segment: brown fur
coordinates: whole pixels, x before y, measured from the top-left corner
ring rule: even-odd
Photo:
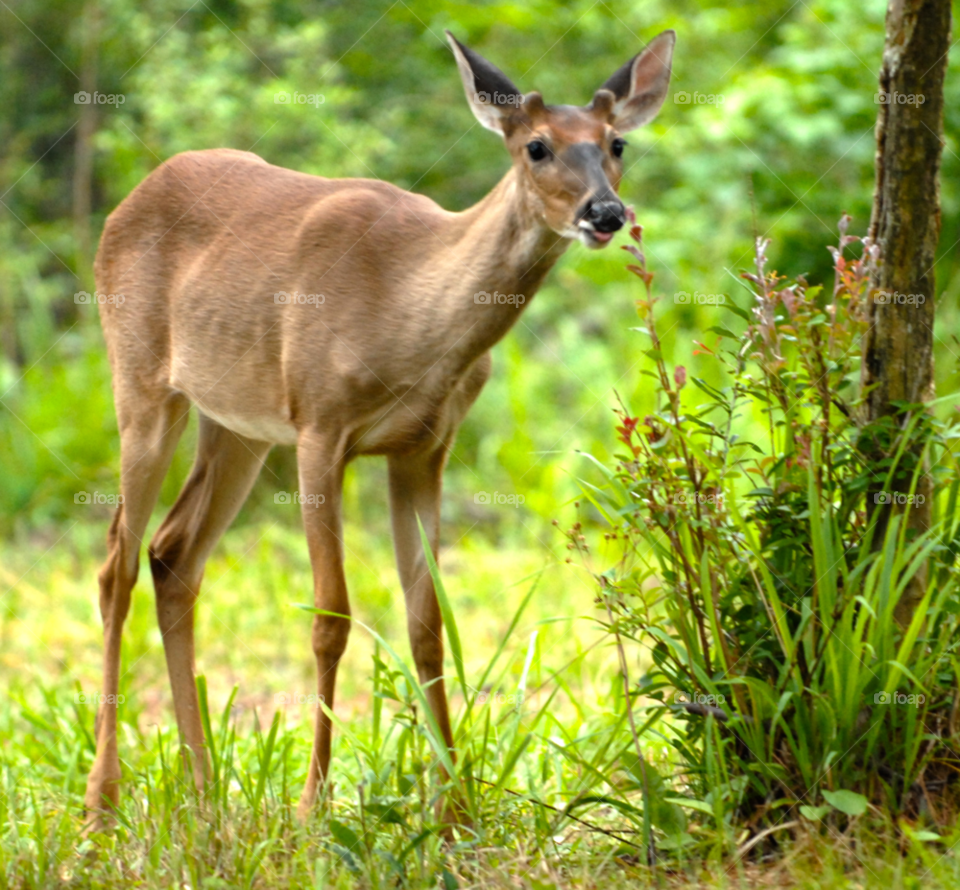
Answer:
[[[623,119],[636,126],[635,95],[663,102],[673,34],[667,31],[631,67],[659,52],[654,78],[628,77],[629,91],[618,97],[602,89],[588,108],[547,108],[536,94],[495,121],[514,160],[510,171],[483,201],[460,213],[446,211],[429,199],[376,180],[330,180],[276,167],[249,153],[224,149],[180,154],[161,165],[109,216],[95,263],[98,291],[124,295],[123,303],[101,304],[102,323],[112,368],[122,454],[121,489],[125,499],[110,530],[108,559],[100,577],[105,640],[103,693],[117,694],[121,631],[136,575],[140,543],[191,404],[201,411],[196,464],[178,499],[149,545],[150,559],[178,726],[193,756],[195,782],[203,787],[206,760],[194,678],[193,610],[207,556],[242,504],[272,443],[296,444],[302,495],[323,495],[324,504],[302,510],[319,608],[346,616],[350,610],[342,564],[340,490],[345,464],[358,454],[386,454],[397,561],[406,597],[414,659],[429,699],[448,746],[453,744],[442,678],[441,617],[420,544],[418,514],[437,553],[442,469],[458,426],[490,374],[489,351],[519,317],[517,306],[476,303],[480,291],[531,296],[577,231],[577,212],[598,188],[617,189],[623,165],[609,150]],[[98,715],[96,760],[88,781],[86,803],[92,811],[117,800],[120,776],[114,705],[104,705]],[[337,664],[347,642],[348,620],[317,614],[312,632],[320,695],[332,707]],[[318,710],[315,744],[300,814],[306,816],[329,765],[330,721]],[[533,138],[547,142],[554,156],[549,166],[532,162],[526,147]],[[276,302],[280,293],[323,296],[322,305]],[[589,169],[580,156],[586,144],[597,159]],[[470,99],[469,64],[461,69]],[[466,50],[453,45],[460,63]]]

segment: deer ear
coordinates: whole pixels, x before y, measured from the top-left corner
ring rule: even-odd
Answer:
[[[615,98],[610,121],[620,132],[627,132],[651,121],[658,113],[666,97],[670,79],[672,58],[676,35],[673,30],[667,30],[656,36],[644,50],[624,65],[600,87],[611,92]]]
[[[505,131],[505,121],[523,104],[523,97],[519,90],[502,71],[481,56],[458,41],[450,32],[445,31],[457,62],[468,103],[478,121],[486,128],[503,135]]]

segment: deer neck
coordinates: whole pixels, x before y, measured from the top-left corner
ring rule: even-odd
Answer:
[[[446,317],[458,330],[459,338],[455,351],[465,365],[489,349],[507,333],[536,292],[546,275],[571,241],[547,227],[536,201],[523,187],[515,168],[511,168],[493,190],[477,204],[457,216],[453,233],[457,260],[450,272],[449,286],[444,289]]]

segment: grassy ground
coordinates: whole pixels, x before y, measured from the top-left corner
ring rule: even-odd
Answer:
[[[331,796],[306,827],[293,816],[306,768],[313,711],[309,704],[277,704],[281,695],[293,701],[314,691],[308,615],[291,604],[308,600],[310,586],[305,547],[296,528],[274,521],[251,523],[229,533],[208,565],[198,620],[198,665],[208,691],[215,778],[202,801],[185,782],[146,566],[137,588],[124,642],[120,745],[126,785],[116,827],[106,835],[82,837],[82,792],[92,753],[94,707],[77,701],[77,693],[97,692],[100,640],[94,579],[106,526],[93,515],[56,532],[3,548],[0,674],[7,693],[0,711],[2,778],[0,805],[0,885],[22,887],[380,887],[758,886],[927,888],[956,887],[960,876],[951,838],[913,841],[867,824],[842,836],[798,827],[779,833],[783,846],[766,848],[766,862],[736,862],[731,854],[747,837],[726,839],[722,861],[693,863],[680,858],[653,874],[639,865],[637,825],[608,802],[616,797],[621,763],[633,748],[617,697],[616,658],[591,622],[593,592],[580,571],[565,563],[561,536],[524,524],[507,550],[476,534],[451,542],[442,555],[443,575],[457,614],[468,682],[488,692],[467,707],[458,688],[452,697],[474,826],[445,839],[433,815],[440,782],[415,691],[392,656],[357,626],[341,671]],[[357,618],[407,661],[402,604],[385,526],[347,524],[347,568]],[[644,738],[647,758],[665,767],[663,740]],[[692,819],[686,828],[692,841],[704,842],[711,830]],[[578,822],[561,812],[574,800]]]
[[[212,709],[220,709],[236,684],[235,715],[256,713],[269,724],[277,698],[315,692],[315,667],[310,646],[310,616],[293,605],[312,601],[312,582],[303,533],[276,520],[231,530],[207,564],[197,615],[197,670],[206,675]],[[89,693],[98,690],[102,633],[97,606],[96,572],[104,550],[106,523],[82,521],[7,549],[0,576],[4,588],[1,666],[7,682],[36,690],[39,685],[66,689],[72,702],[74,685]],[[538,636],[532,680],[573,660],[597,639],[587,619],[593,608],[591,590],[582,572],[563,563],[531,535],[525,545],[505,551],[478,538],[462,538],[442,553],[443,572],[464,634],[468,674],[478,675],[510,623],[519,602],[534,582],[539,588],[515,633],[512,647],[523,653],[532,633]],[[346,535],[346,568],[356,620],[375,630],[408,658],[404,605],[385,528],[371,530],[348,524]],[[121,691],[137,709],[140,721],[165,722],[170,698],[148,564],[144,558],[125,629]],[[372,636],[356,626],[339,673],[336,713],[345,720],[369,713]],[[604,669],[593,659],[590,677],[581,666],[571,678],[585,692]],[[286,708],[288,719],[299,719],[301,708]],[[557,534],[553,543],[558,552],[564,545]]]

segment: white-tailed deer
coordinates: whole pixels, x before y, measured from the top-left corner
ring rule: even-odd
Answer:
[[[614,74],[584,107],[545,105],[539,93],[522,94],[501,71],[448,34],[471,109],[482,125],[502,135],[513,166],[488,196],[464,212],[448,212],[429,199],[372,179],[326,179],[273,166],[252,154],[230,150],[188,152],[169,159],[145,179],[107,219],[96,260],[97,289],[125,296],[120,305],[101,304],[101,319],[111,365],[121,444],[121,503],[108,534],[108,557],[99,577],[105,645],[102,691],[110,703],[118,691],[122,629],[137,575],[141,541],[192,403],[199,410],[199,440],[192,474],[148,547],[179,733],[193,753],[194,779],[202,788],[206,761],[194,671],[194,608],[208,554],[240,509],[272,444],[296,445],[300,494],[311,502],[302,510],[318,608],[341,616],[350,612],[342,559],[340,503],[344,466],[358,455],[386,455],[396,558],[405,595],[413,659],[447,746],[453,746],[443,680],[442,621],[417,529],[418,514],[437,553],[442,471],[458,426],[490,374],[489,350],[515,323],[522,308],[481,294],[523,294],[527,303],[571,240],[602,248],[626,220],[618,195],[625,133],[655,118],[667,94],[675,34],[666,30]],[[100,812],[120,798],[116,705],[102,704],[97,715],[95,763],[87,780],[86,806]],[[349,620],[318,613],[311,631],[321,700],[332,707],[337,666],[348,640]],[[312,757],[298,813],[306,818],[329,767],[332,725],[318,709]]]

